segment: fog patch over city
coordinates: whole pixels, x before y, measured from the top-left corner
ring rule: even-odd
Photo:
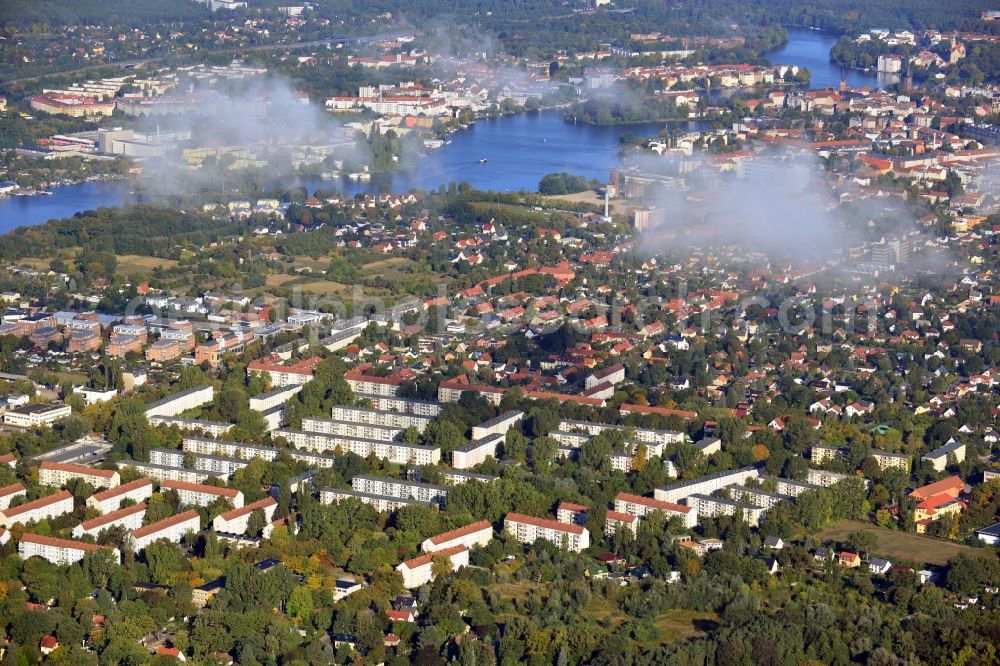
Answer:
[[[659,188],[647,199],[653,207],[663,210],[663,223],[642,232],[639,246],[644,253],[683,253],[695,250],[729,250],[720,254],[736,260],[779,259],[817,264],[842,265],[849,263],[850,249],[887,239],[900,238],[916,229],[916,220],[905,204],[897,199],[851,197],[849,201],[841,202],[840,193],[829,187],[821,158],[809,153],[783,155],[768,153],[757,157],[737,168],[737,173],[717,177],[718,165],[706,162],[711,157],[696,157],[697,172],[708,172],[713,177],[687,176],[688,188],[681,190]],[[906,261],[895,267],[897,271],[913,271],[951,273],[953,261],[944,251],[922,251],[915,256],[912,250]],[[643,158],[637,162],[641,167],[659,163],[661,171],[665,158]]]
[[[356,141],[356,134],[320,106],[294,91],[287,81],[278,76],[243,80],[214,89],[186,91],[198,99],[193,113],[143,119],[144,131],[168,138],[174,132],[181,136],[163,157],[150,157],[143,162],[142,187],[155,193],[172,194],[203,190],[234,188],[255,172],[258,180],[262,174],[268,182],[294,175],[299,167],[310,164],[318,171],[332,171],[335,162],[346,170],[362,170],[372,163],[366,141]]]
[[[822,175],[817,159],[806,156],[767,156],[756,158],[751,168],[735,176],[727,176],[724,186],[708,184],[701,190],[696,183],[686,191],[660,190],[653,197],[653,206],[665,210],[666,224],[644,231],[641,244],[653,251],[728,246],[738,246],[745,252],[816,259],[830,256],[831,250],[847,248],[861,239],[850,231],[836,213],[832,194],[814,185]]]

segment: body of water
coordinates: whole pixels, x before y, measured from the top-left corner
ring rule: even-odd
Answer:
[[[785,46],[765,54],[773,64],[785,64],[808,68],[811,73],[810,87],[815,88],[837,88],[844,77],[849,87],[865,87],[880,88],[899,79],[891,79],[884,75],[853,69],[843,69],[829,61],[829,53],[838,38],[830,33],[802,28],[787,28],[789,38]]]
[[[312,191],[321,186],[349,192],[384,191],[400,192],[415,188],[435,189],[441,184],[464,181],[477,188],[502,191],[535,190],[541,177],[549,173],[564,171],[603,181],[608,178],[609,169],[620,164],[618,152],[620,137],[625,134],[652,135],[664,127],[661,123],[605,127],[566,123],[557,111],[519,115],[478,121],[471,128],[450,135],[448,144],[437,150],[428,150],[416,168],[372,177],[371,181],[328,180],[306,177],[297,181]],[[133,185],[125,181],[107,181],[54,188],[52,196],[0,198],[0,234],[18,227],[39,224],[51,219],[71,216],[77,212],[100,207],[120,206],[132,198]],[[828,53],[837,38],[825,33],[798,28],[789,28],[789,40],[785,46],[767,54],[772,62],[807,67],[812,73],[812,88],[837,87],[841,78],[841,69],[829,62]],[[847,83],[852,86],[879,86],[879,80],[874,73],[846,70]],[[696,124],[679,124],[679,129],[696,128]]]

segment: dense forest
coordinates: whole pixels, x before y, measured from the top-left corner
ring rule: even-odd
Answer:
[[[118,254],[140,254],[150,256],[166,256],[179,249],[179,243],[185,241],[201,245],[238,232],[236,225],[220,223],[202,215],[183,212],[170,207],[151,205],[139,205],[113,209],[107,208],[85,211],[68,218],[36,226],[19,228],[0,238],[0,257],[8,261],[26,257],[51,257],[55,248],[81,247]]]
[[[189,0],[14,0],[4,0],[0,5],[0,26],[29,26],[33,24],[46,23],[55,25],[91,22],[103,24],[112,23],[141,24],[168,21],[204,19],[210,16],[210,12],[204,4]]]

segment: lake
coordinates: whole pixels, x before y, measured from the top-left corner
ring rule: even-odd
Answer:
[[[884,86],[889,80],[874,73],[851,69],[847,69],[842,72],[840,67],[829,61],[829,53],[838,38],[832,34],[803,28],[786,28],[789,38],[784,46],[765,54],[773,64],[788,64],[808,68],[811,73],[810,87],[815,88],[837,88],[843,75],[849,87],[867,87],[879,88]]]
[[[541,177],[552,172],[565,171],[602,181],[608,178],[609,168],[621,164],[618,153],[619,139],[623,134],[653,135],[664,126],[659,124],[601,127],[564,122],[558,112],[524,114],[477,122],[470,128],[449,136],[450,142],[439,150],[429,150],[416,168],[377,177],[369,182],[312,178],[295,180],[313,191],[319,187],[330,187],[351,193],[382,190],[400,192],[414,188],[435,189],[441,184],[464,181],[479,189],[535,191]],[[110,181],[58,187],[51,196],[0,198],[0,234],[21,226],[40,224],[50,219],[70,216],[77,212],[104,206],[121,206],[130,196],[132,185],[124,181]],[[789,40],[785,46],[767,54],[772,62],[808,67],[812,74],[812,87],[837,87],[841,76],[840,69],[828,61],[829,50],[837,39],[831,35],[801,28],[788,28]],[[846,78],[850,86],[879,86],[879,80],[874,73],[846,70]]]

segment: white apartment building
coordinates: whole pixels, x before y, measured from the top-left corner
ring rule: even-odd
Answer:
[[[145,549],[149,544],[162,539],[177,543],[189,532],[200,532],[200,516],[196,510],[191,509],[170,517],[150,524],[135,530],[131,534],[133,551],[137,553]]]
[[[505,435],[498,434],[476,439],[461,448],[452,451],[452,467],[459,470],[471,468],[483,462],[490,457],[496,458],[498,447],[505,442]]]
[[[830,460],[834,460],[843,458],[845,450],[838,447],[834,447],[819,445],[814,445],[810,450],[810,462],[815,465],[821,465]]]
[[[260,458],[267,461],[273,461],[277,456],[280,449],[269,447],[261,447],[239,442],[193,437],[185,437],[182,441],[183,452],[189,452],[199,455],[207,455],[250,460],[254,458]]]
[[[565,547],[572,551],[578,552],[587,549],[590,544],[589,533],[587,529],[578,525],[568,525],[555,520],[547,519],[511,512],[506,515],[504,522],[504,528],[506,532],[514,537],[522,544],[532,544],[538,539],[543,539],[561,547]]]
[[[250,460],[209,455],[196,455],[194,461],[194,466],[196,470],[221,473],[230,478],[237,471],[246,467],[250,464]]]
[[[462,485],[471,481],[476,481],[484,483],[489,483],[496,480],[496,477],[490,475],[474,473],[456,470],[446,469],[442,471],[444,481],[448,485]]]
[[[117,471],[96,469],[82,465],[60,463],[44,461],[39,466],[38,477],[41,484],[49,486],[64,486],[70,479],[80,478],[96,488],[114,488],[120,484],[120,476]]]
[[[226,477],[231,477],[237,471],[246,467],[250,461],[246,459],[199,454],[193,454],[193,469],[204,472],[220,473]],[[150,453],[150,463],[172,467],[182,467],[184,463],[184,458],[187,452],[175,449],[152,449]]]
[[[211,478],[218,479],[222,481],[228,480],[228,476],[220,472],[212,472],[141,462],[130,460],[118,461],[119,467],[131,467],[142,473],[148,477],[159,482],[174,481],[194,483],[201,483]]]
[[[568,524],[585,525],[587,519],[586,517],[587,507],[579,504],[562,501],[558,506],[556,512],[556,520],[561,523]]]
[[[145,477],[94,494],[86,500],[87,506],[98,510],[102,515],[118,510],[123,500],[129,500],[139,503],[144,502],[151,497],[153,489],[151,478]]]
[[[61,404],[30,404],[10,410],[4,413],[4,421],[5,425],[22,428],[35,428],[50,424],[71,414],[71,409],[69,405]]]
[[[493,527],[489,521],[483,520],[465,526],[427,538],[422,542],[421,547],[424,552],[431,552],[443,550],[458,546],[463,546],[470,549],[487,545],[493,538]]]
[[[766,476],[762,476],[760,481],[769,487],[773,484],[774,491],[780,494],[789,496],[794,498],[804,492],[820,487],[811,483],[800,481],[796,481],[779,477]]]
[[[28,559],[36,556],[58,565],[69,565],[80,561],[87,553],[105,550],[112,552],[116,563],[120,564],[121,560],[118,549],[99,545],[27,533],[21,536],[18,546],[18,551],[22,559]]]
[[[422,502],[445,504],[448,489],[440,486],[393,478],[364,475],[358,475],[352,478],[352,488],[358,492],[375,495],[380,495],[405,499],[412,499]]]
[[[147,419],[156,416],[164,416],[171,417],[176,416],[184,412],[201,406],[210,402],[214,399],[214,386],[206,384],[170,395],[147,405],[146,412]]]
[[[349,499],[356,499],[375,508],[379,512],[392,512],[409,505],[425,505],[430,506],[430,502],[424,502],[413,499],[407,499],[391,496],[371,494],[353,490],[322,488],[319,493],[320,503],[329,504]]]
[[[139,503],[125,508],[116,510],[83,522],[72,530],[73,538],[80,538],[86,534],[96,538],[103,530],[120,525],[130,532],[142,527],[147,508],[146,503]]]
[[[896,468],[908,473],[910,470],[910,458],[905,454],[891,452],[872,448],[871,455],[879,465],[881,470]]]
[[[312,432],[348,437],[386,441],[393,441],[403,432],[404,428],[373,425],[373,424],[328,419],[310,418],[302,418],[302,430]]]
[[[832,486],[841,481],[850,478],[856,478],[849,475],[823,470],[809,469],[807,475],[807,481],[815,486],[828,487]]]
[[[150,450],[149,455],[149,462],[153,464],[174,467],[184,467],[184,458],[185,452],[177,449],[169,449],[155,448]]]
[[[279,387],[249,399],[249,408],[255,411],[265,412],[274,408],[285,404],[302,389],[302,385],[298,384]]]
[[[283,437],[296,447],[316,452],[334,451],[338,449],[352,452],[362,457],[374,456],[394,463],[416,465],[435,464],[440,461],[441,452],[440,448],[432,448],[395,441],[386,441],[327,434],[301,430],[281,429],[274,431],[274,436]]]
[[[242,507],[244,502],[243,493],[239,490],[182,481],[164,480],[160,486],[161,492],[170,491],[177,492],[180,502],[185,505],[207,506],[219,498],[229,501],[235,509]]]
[[[154,415],[148,418],[151,425],[160,425],[175,426],[183,431],[191,431],[214,437],[218,437],[229,432],[234,426],[234,424],[224,422],[177,418],[179,417]]]
[[[730,496],[735,501],[760,507],[766,510],[772,509],[783,501],[794,500],[793,496],[769,492],[761,489],[735,485],[727,488]]]
[[[492,419],[471,428],[472,440],[480,440],[487,437],[497,435],[501,435],[505,436],[507,432],[520,423],[524,415],[522,411],[509,411]]]
[[[654,496],[657,500],[668,502],[678,503],[685,498],[697,494],[708,495],[729,486],[743,484],[752,479],[759,479],[761,472],[761,465],[752,465],[743,468],[715,473],[689,481],[675,483],[665,487],[655,489]]]
[[[64,490],[14,507],[10,507],[0,512],[0,527],[8,527],[18,523],[25,524],[39,521],[43,519],[50,519],[73,511],[73,495],[69,492]]]
[[[362,394],[383,397],[392,397],[397,396],[402,382],[398,378],[388,377],[384,378],[372,377],[358,373],[345,373],[344,379],[349,385],[352,391],[355,395]]]
[[[248,378],[254,373],[259,373],[264,376],[270,385],[274,387],[285,387],[295,385],[302,385],[313,379],[315,367],[319,361],[318,357],[304,359],[287,365],[281,362],[274,362],[274,358],[256,360],[247,365],[246,371]]]
[[[549,433],[549,436],[557,441],[562,446],[574,449],[579,449],[585,443],[591,439],[592,435],[586,433],[576,432],[566,432],[557,430]]]
[[[329,468],[333,466],[337,459],[335,456],[329,456],[315,453],[299,451],[295,449],[290,449],[289,453],[292,459],[303,462],[309,465],[321,468]]]
[[[255,510],[262,510],[267,525],[273,521],[275,511],[277,507],[277,500],[269,496],[257,501],[223,513],[215,517],[213,521],[213,526],[216,531],[237,534],[243,534],[247,532],[250,516]]]
[[[382,411],[391,411],[422,416],[435,417],[439,415],[443,407],[440,403],[428,401],[413,400],[404,398],[383,396],[376,394],[367,394],[355,392],[355,398],[369,400],[373,408]]]
[[[903,61],[901,56],[889,54],[878,55],[877,64],[877,71],[884,73],[899,73],[902,69],[902,63]]]
[[[576,432],[582,432],[593,436],[608,430],[615,430],[634,433],[635,440],[648,446],[655,445],[667,445],[683,443],[686,438],[684,432],[651,429],[591,422],[563,419],[558,427],[558,431],[571,433]],[[661,455],[657,453],[651,455]]]
[[[463,393],[468,392],[482,396],[484,398],[494,406],[498,407],[502,400],[506,389],[498,387],[466,384],[455,380],[447,380],[440,383],[438,389],[438,403],[455,403],[459,401]]]
[[[682,519],[686,527],[695,527],[697,523],[697,514],[691,507],[669,502],[622,492],[615,497],[614,510],[619,513],[635,516],[639,518],[644,518],[651,513],[657,511],[662,512],[667,518],[678,517]]]
[[[609,536],[613,535],[622,529],[627,529],[632,535],[636,534],[639,517],[613,510],[607,510],[605,517],[605,526],[604,531],[605,535]]]
[[[434,580],[433,569],[433,563],[436,558],[447,558],[451,565],[451,570],[455,571],[469,564],[469,548],[461,545],[424,554],[403,562],[396,567],[403,577],[405,587],[412,589],[420,587]]]
[[[356,423],[396,429],[406,429],[412,426],[421,432],[435,419],[433,417],[387,411],[374,410],[343,406],[334,406],[331,411],[331,418],[335,421]]]
[[[0,488],[0,510],[5,510],[9,508],[11,503],[15,498],[26,496],[26,491],[25,487],[21,482],[16,482],[7,486]]]
[[[268,432],[273,431],[287,424],[285,416],[286,405],[279,405],[261,413],[266,424],[265,431]]]
[[[697,512],[698,516],[713,517],[724,515],[739,515],[748,524],[753,527],[757,526],[766,509],[748,504],[719,497],[700,494],[691,494],[684,501]]]

